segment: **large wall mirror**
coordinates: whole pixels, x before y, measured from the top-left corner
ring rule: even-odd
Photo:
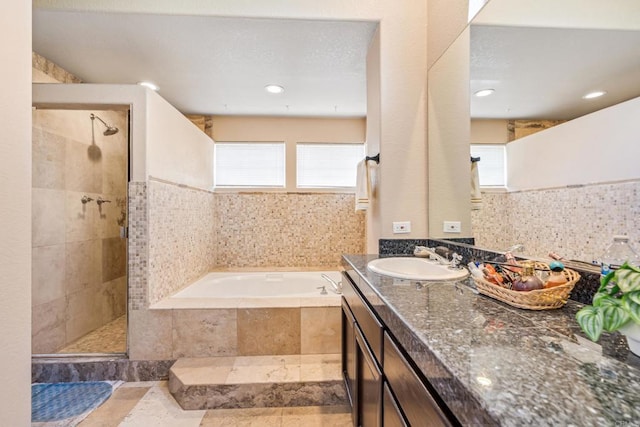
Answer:
[[[468,173],[468,153],[460,148],[466,131],[468,136],[466,145],[473,142],[504,144],[513,138],[513,121],[547,122],[546,126],[555,127],[506,145],[510,171],[507,176],[508,193],[489,193],[479,211],[472,211],[470,231],[460,237],[475,237],[478,246],[501,251],[516,243],[525,245],[525,254],[542,258],[551,250],[560,251],[569,258],[592,261],[606,245],[612,234],[628,234],[637,245],[640,238],[631,218],[640,176],[640,170],[623,157],[620,161],[627,172],[598,173],[598,155],[607,157],[613,146],[627,157],[636,149],[630,142],[633,128],[625,129],[619,134],[610,130],[597,141],[591,128],[600,129],[611,120],[596,122],[597,114],[610,107],[628,105],[638,114],[640,107],[636,101],[640,95],[640,3],[626,0],[610,4],[590,0],[581,2],[570,0],[550,1],[490,0],[460,36],[429,71],[430,86],[448,87],[450,91],[430,94],[430,151],[437,150],[439,164],[445,159],[457,166],[456,175],[465,180]],[[430,236],[435,237],[459,237],[440,234],[441,207],[437,200],[430,198]],[[612,212],[597,194],[606,185],[613,186],[621,205]],[[430,191],[437,193],[441,180],[435,183],[431,170],[438,167],[430,162]],[[584,95],[597,90],[606,91],[605,96],[583,100]],[[460,210],[472,208],[468,200],[459,200],[454,204]],[[483,89],[493,89],[491,96],[477,97],[473,94]],[[613,157],[600,161],[599,166],[615,161]],[[554,162],[562,164],[555,168],[545,166]],[[456,115],[444,121],[442,115]],[[447,125],[452,127],[451,132],[442,129]],[[537,176],[547,174],[549,180]],[[533,148],[539,140],[538,151]],[[548,212],[534,212],[539,208]]]

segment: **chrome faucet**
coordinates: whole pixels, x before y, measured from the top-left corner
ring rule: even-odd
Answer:
[[[321,276],[324,279],[329,282],[333,291],[337,294],[342,294],[342,282],[338,283],[336,282],[331,278],[327,275],[323,273]]]
[[[443,265],[447,265],[451,267],[456,269],[461,267],[459,265],[462,259],[462,256],[454,252],[452,254],[450,260],[438,254],[434,248],[430,248],[422,246],[416,246],[414,250],[414,255],[419,256],[423,256],[428,255],[429,259],[438,261],[439,264]]]

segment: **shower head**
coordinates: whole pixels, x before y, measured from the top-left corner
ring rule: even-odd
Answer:
[[[103,120],[98,116],[92,113],[90,117],[92,121],[97,118],[100,122],[102,122],[106,129],[103,133],[103,135],[108,136],[116,134],[119,130],[117,127],[109,125]]]

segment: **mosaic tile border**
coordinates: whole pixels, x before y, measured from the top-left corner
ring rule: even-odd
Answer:
[[[148,271],[149,263],[148,240],[147,183],[143,182],[130,182],[128,195],[129,211],[129,243],[128,248],[129,252],[128,256],[129,294],[129,310],[138,310],[147,308],[148,294]]]

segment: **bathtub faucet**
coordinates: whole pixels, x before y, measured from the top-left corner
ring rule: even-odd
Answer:
[[[333,291],[337,294],[342,294],[342,283],[337,283],[327,275],[323,273],[321,276],[324,279],[329,282]]]

